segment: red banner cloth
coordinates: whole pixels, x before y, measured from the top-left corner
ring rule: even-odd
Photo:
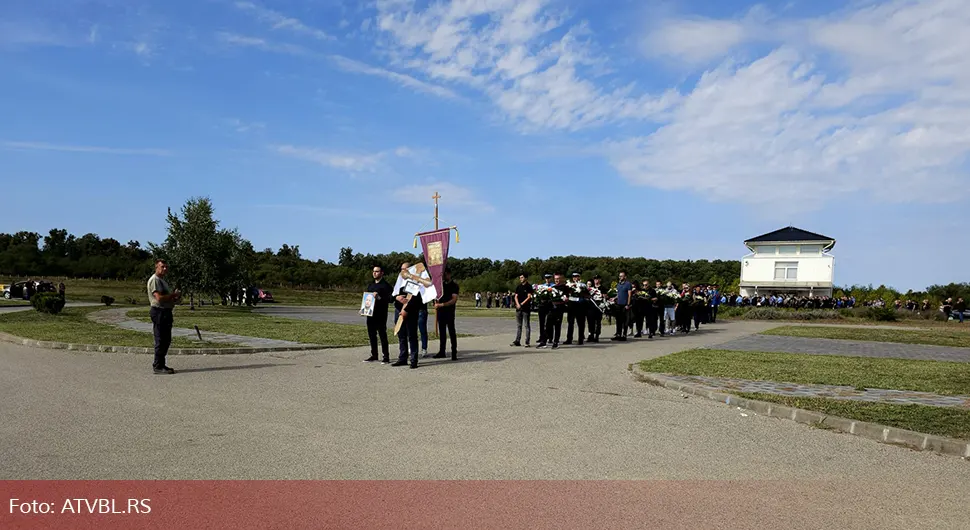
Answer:
[[[430,275],[438,297],[442,296],[443,290],[443,273],[446,266],[450,239],[450,228],[421,233],[418,236],[421,242],[426,265],[428,271]]]

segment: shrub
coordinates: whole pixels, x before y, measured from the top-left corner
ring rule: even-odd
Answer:
[[[748,311],[744,316],[745,319],[754,320],[840,320],[844,317],[839,311],[828,309],[810,309],[796,310],[766,307],[758,308],[757,307]]]
[[[754,309],[750,306],[744,306],[742,307],[721,305],[718,310],[718,318],[731,318],[742,317],[752,309]]]
[[[892,322],[897,320],[897,317],[895,309],[888,307],[869,307],[867,313],[866,318],[877,321],[885,321]]]
[[[139,304],[138,300],[132,297],[128,296],[129,297],[125,297],[126,304],[127,303],[131,305],[139,305]]]
[[[106,304],[104,305],[108,306],[112,305],[115,299],[113,297],[105,295],[101,295],[101,303]]]
[[[65,305],[65,298],[56,293],[46,292],[34,294],[30,300],[33,307],[39,312],[51,314],[57,314],[61,312]]]

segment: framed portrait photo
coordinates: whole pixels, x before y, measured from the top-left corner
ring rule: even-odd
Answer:
[[[360,310],[360,315],[365,316],[373,316],[374,311],[374,307],[376,303],[376,293],[370,292],[363,293],[361,305]]]

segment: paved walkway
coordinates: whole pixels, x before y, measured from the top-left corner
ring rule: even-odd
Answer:
[[[230,334],[202,331],[202,337],[204,341],[209,342],[231,344],[248,347],[281,347],[308,346],[308,344],[290,341],[234,335]],[[153,333],[153,325],[149,322],[143,322],[131,319],[125,314],[133,308],[125,307],[89,313],[88,318],[92,321],[134,331]],[[198,335],[194,329],[176,328],[172,330],[173,337],[181,337],[198,342]]]
[[[356,309],[340,308],[288,306],[273,306],[267,305],[253,309],[256,313],[269,316],[324,322],[358,325],[362,326],[366,325],[365,318],[359,315]],[[489,316],[478,316],[470,317],[458,316],[456,331],[462,334],[481,336],[508,334],[510,342],[514,336],[516,329],[516,321],[513,317]],[[532,320],[532,340],[534,344],[538,338],[538,321]],[[428,331],[432,332],[434,325],[434,312],[429,312]],[[393,311],[389,311],[388,321],[388,327],[393,328]],[[564,338],[566,331],[565,317],[562,332]],[[523,335],[522,341],[526,340]]]
[[[952,407],[970,410],[970,395],[959,395],[947,396],[926,392],[907,391],[880,389],[869,389],[859,390],[850,386],[822,385],[809,385],[793,383],[699,376],[688,376],[661,374],[665,377],[685,383],[697,384],[712,389],[756,393],[765,393],[797,397],[809,397],[897,404],[915,404],[942,407]]]
[[[970,348],[964,348],[924,345],[812,338],[765,335],[751,335],[719,344],[713,347],[719,349],[753,351],[798,353],[803,354],[853,356],[883,358],[963,362],[970,362]]]
[[[734,322],[713,324],[687,336],[542,350],[509,347],[509,336],[459,339],[460,361],[422,359],[418,370],[363,362],[367,347],[253,355],[187,356],[172,360],[176,376],[153,376],[146,356],[57,351],[0,343],[0,398],[4,413],[0,428],[0,479],[360,479],[647,480],[690,501],[680,505],[657,500],[671,514],[665,528],[707,528],[717,519],[723,528],[824,528],[836,521],[843,528],[965,528],[970,477],[966,461],[906,449],[773,418],[748,414],[723,404],[634,381],[627,365],[684,349],[706,347],[770,328],[770,323]],[[764,523],[769,517],[738,524],[732,513],[790,514],[795,524]],[[539,508],[551,513],[576,499],[566,496]],[[704,511],[704,505],[718,498],[734,511]],[[420,490],[409,496],[414,510],[425,509]],[[629,502],[631,511],[656,496],[641,496]]]

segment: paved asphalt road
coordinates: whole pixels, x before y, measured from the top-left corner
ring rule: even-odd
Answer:
[[[359,315],[356,310],[343,308],[304,307],[294,306],[276,306],[266,305],[255,309],[256,313],[272,316],[318,321],[365,325],[365,318]],[[487,317],[483,316],[467,317],[459,316],[460,324],[455,327],[458,333],[474,335],[484,335],[507,334],[509,343],[514,338],[516,323],[514,316],[502,317]],[[532,326],[533,342],[538,339],[538,322],[533,318]],[[434,313],[429,312],[429,332],[434,326]],[[393,328],[393,307],[388,316],[388,326]],[[563,330],[563,338],[566,331],[566,321],[564,317]],[[525,338],[523,329],[523,343]]]
[[[0,479],[669,479],[667,492],[687,514],[715,504],[749,514],[801,513],[789,528],[966,528],[970,464],[962,459],[912,451],[785,421],[758,416],[724,405],[632,381],[627,364],[691,347],[712,345],[766,329],[771,323],[737,322],[707,326],[690,336],[547,350],[511,348],[507,336],[460,339],[461,359],[425,362],[416,370],[360,362],[368,354],[364,348],[277,354],[171,357],[176,376],[152,376],[149,355],[82,353],[35,349],[0,342]],[[717,528],[750,527],[750,523],[722,521]],[[664,501],[662,497],[642,499],[645,504]],[[404,492],[420,501],[421,491]]]

